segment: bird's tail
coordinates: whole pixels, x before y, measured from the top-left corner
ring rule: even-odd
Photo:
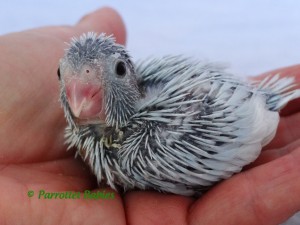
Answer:
[[[273,111],[278,111],[281,109],[290,101],[297,98],[300,98],[300,87],[296,90],[297,84],[293,82],[296,80],[292,77],[286,77],[280,78],[279,74],[275,74],[277,75],[267,77],[259,83],[258,88],[258,90],[263,92],[267,97],[267,102],[266,102],[269,109]]]

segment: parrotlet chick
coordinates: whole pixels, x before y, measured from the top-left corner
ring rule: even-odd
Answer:
[[[125,47],[116,43],[113,37],[102,34],[88,33],[72,39],[59,65],[58,73],[61,89],[60,98],[68,124],[65,135],[69,148],[76,146],[77,152],[90,167],[99,183],[104,182],[114,189],[121,186],[124,190],[133,189],[149,189],[188,196],[201,194],[215,184],[241,171],[244,166],[254,161],[259,155],[263,146],[269,143],[275,135],[279,120],[279,110],[291,100],[300,96],[300,90],[292,90],[293,78],[280,78],[279,75],[267,78],[260,83],[255,85],[241,80],[229,73],[222,67],[216,64],[203,62],[180,56],[168,56],[146,60],[135,65]]]

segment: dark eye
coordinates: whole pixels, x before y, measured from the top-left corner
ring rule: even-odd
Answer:
[[[122,77],[126,75],[126,66],[124,62],[123,61],[119,61],[116,63],[115,70],[116,74]]]
[[[58,68],[57,73],[59,81],[61,79],[60,68]]]

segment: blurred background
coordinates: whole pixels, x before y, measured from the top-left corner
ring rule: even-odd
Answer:
[[[168,0],[162,1],[119,1],[115,0],[81,1],[66,0],[62,1],[56,0],[29,0],[23,1],[11,0],[2,2],[0,10],[0,34],[12,32],[47,25],[75,24],[83,15],[102,6],[110,6],[118,10],[124,19],[128,33],[127,46],[135,60],[150,56],[173,54],[183,54],[211,61],[227,62],[233,72],[246,76],[258,74],[273,69],[300,63],[300,2],[295,0],[276,1],[272,0],[263,0],[241,1],[237,0],[225,1],[218,0],[212,1],[201,1],[197,0],[181,1]]]
[[[0,35],[32,28],[49,25],[74,24],[84,15],[102,6],[110,6],[118,10],[124,19],[127,29],[127,47],[133,57],[137,60],[145,57],[169,54],[183,54],[206,60],[223,62],[228,64],[232,71],[242,76],[248,76],[262,73],[277,68],[300,63],[300,1],[292,0],[262,0],[242,1],[238,0],[224,1],[220,0],[208,1],[200,0],[178,1],[170,0],[160,1],[156,0],[148,1],[88,0],[90,1],[58,0],[28,0],[24,1],[14,0],[2,0],[0,10]],[[286,224],[293,225],[300,224],[300,214],[292,218]]]

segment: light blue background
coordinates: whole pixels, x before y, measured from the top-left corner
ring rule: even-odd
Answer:
[[[0,34],[46,25],[75,24],[80,17],[93,10],[104,5],[111,6],[118,10],[124,18],[128,32],[128,48],[135,59],[156,55],[173,54],[184,54],[207,60],[224,62],[229,64],[232,70],[242,75],[253,75],[280,67],[300,63],[300,2],[289,0],[264,0],[240,1],[236,0],[226,1],[217,0],[209,1],[174,1],[169,0],[163,1],[106,1],[42,0],[29,0],[23,1],[11,0],[9,1],[2,1],[0,9]]]

